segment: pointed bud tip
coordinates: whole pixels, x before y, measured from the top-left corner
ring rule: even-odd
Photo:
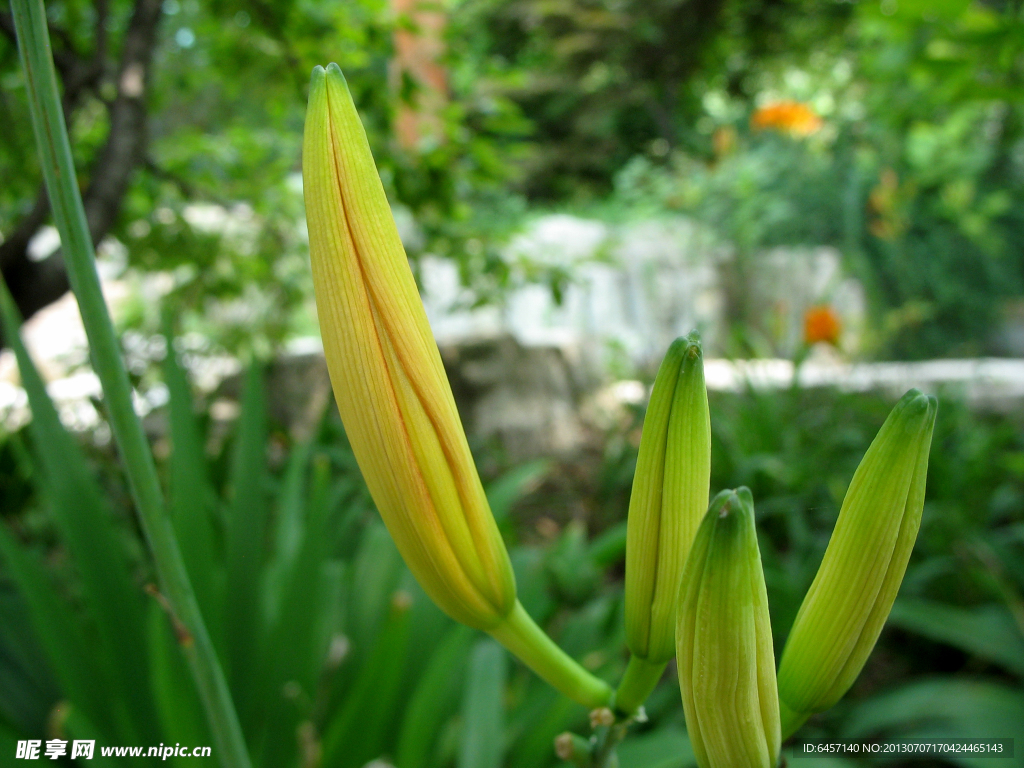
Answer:
[[[925,394],[916,389],[911,389],[904,395],[893,409],[890,418],[896,417],[902,420],[904,424],[926,422],[934,422],[937,412],[938,403],[935,396]]]
[[[676,338],[670,346],[668,356],[676,356],[684,363],[691,360],[697,360],[702,358],[702,346],[700,336],[698,332],[694,330],[687,335]]]
[[[937,400],[935,396],[923,393],[916,388],[912,388],[905,393],[898,404],[913,408],[915,412],[920,412],[937,406]]]
[[[340,67],[337,63],[331,62],[326,69],[326,74],[328,78],[337,83],[344,86],[347,91],[348,89],[347,81]]]
[[[751,490],[744,486],[734,489],[724,489],[716,495],[709,506],[709,512],[720,518],[725,518],[735,514],[749,515],[753,516],[753,502]]]
[[[318,65],[313,68],[311,75],[308,95],[310,107],[313,105],[315,98],[319,98],[323,91],[326,85],[326,71],[322,66]]]
[[[311,76],[311,91],[329,81],[339,84],[348,89],[347,82],[341,69],[337,63],[332,62],[328,64],[326,68],[318,64],[313,68]]]

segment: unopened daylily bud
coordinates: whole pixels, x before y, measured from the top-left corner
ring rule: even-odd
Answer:
[[[625,616],[627,645],[634,656],[651,663],[666,663],[675,653],[674,633],[680,581],[688,552],[708,506],[710,475],[710,420],[699,335],[695,332],[672,343],[659,369],[644,421],[628,513],[625,582]]]
[[[340,68],[335,64],[313,69],[303,145],[303,179],[315,295],[328,369],[346,433],[375,503],[402,556],[427,594],[453,619],[491,633],[554,686],[586,706],[602,706],[612,694],[607,686],[574,663],[534,624],[518,602],[509,558],[477,473],[442,362],[361,123]]]
[[[936,399],[911,389],[895,406],[861,461],[848,490],[820,568],[800,608],[785,647],[779,669],[779,691],[782,708],[784,736],[793,733],[809,715],[832,707],[853,684],[871,651],[888,616],[902,580],[920,526],[929,453],[937,408]]]
[[[747,488],[721,491],[712,502],[696,536],[684,570],[677,624],[677,666],[688,733],[700,768],[775,768],[780,750],[780,720],[773,647],[766,589],[755,529],[752,496]]]
[[[325,70],[317,66],[312,76],[303,148],[303,177],[314,285],[325,354],[339,410],[354,453],[376,505],[407,564],[430,597],[452,618],[479,629],[492,629],[510,613],[516,601],[514,579],[508,556],[474,465],[449,384],[358,114],[340,69],[334,63]]]
[[[592,746],[590,741],[578,735],[565,731],[556,737],[554,743],[556,756],[564,761],[583,768],[592,765]]]

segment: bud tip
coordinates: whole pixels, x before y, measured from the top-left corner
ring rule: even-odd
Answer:
[[[573,738],[571,733],[565,732],[555,738],[554,746],[556,755],[561,759],[567,761],[573,756]]]

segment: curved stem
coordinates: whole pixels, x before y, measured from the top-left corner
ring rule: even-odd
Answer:
[[[799,713],[792,710],[780,698],[779,702],[781,723],[781,739],[784,742],[798,730],[809,717],[811,713]]]
[[[610,686],[587,671],[554,643],[551,639],[533,620],[517,600],[512,612],[499,626],[488,633],[542,678],[565,696],[591,709],[608,705],[612,695]]]
[[[616,692],[615,701],[615,708],[619,713],[628,717],[634,715],[657,685],[668,663],[653,663],[631,654],[629,663]]]

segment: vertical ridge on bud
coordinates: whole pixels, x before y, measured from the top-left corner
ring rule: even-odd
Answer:
[[[701,524],[688,557],[680,590],[676,637],[678,674],[687,728],[698,764],[703,768],[775,768],[781,743],[779,706],[767,595],[754,524],[753,500],[748,488],[723,491],[714,498]]]
[[[798,612],[785,647],[779,669],[779,691],[786,717],[784,735],[792,734],[809,715],[833,706],[854,682],[876,642],[902,582],[921,521],[929,453],[937,409],[936,399],[911,389],[894,407],[854,474],[821,565]]]
[[[629,507],[627,527],[625,603],[627,644],[634,657],[653,664],[663,664],[671,659],[675,651],[674,634],[680,580],[687,554],[708,504],[710,477],[710,420],[699,336],[696,331],[672,343],[659,369],[645,416]]]
[[[333,64],[313,70],[303,146],[303,174],[312,271],[325,355],[338,407],[356,459],[377,507],[406,564],[434,602],[453,619],[490,633],[558,690],[588,707],[604,706],[611,697],[611,688],[568,657],[540,630],[517,601],[513,570],[475,467],[441,360],[361,123],[340,68]]]
[[[317,66],[312,77],[303,148],[303,172],[312,268],[325,353],[339,409],[355,454],[379,511],[409,566],[430,596],[453,618],[477,628],[492,629],[510,614],[517,598],[511,566],[474,465],[444,370],[359,117],[340,69],[332,63],[326,70]]]

